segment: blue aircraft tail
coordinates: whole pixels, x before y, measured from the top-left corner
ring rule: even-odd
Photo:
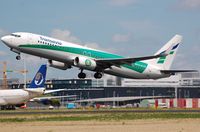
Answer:
[[[47,68],[46,63],[45,65],[41,65],[40,69],[38,71],[32,81],[29,87],[30,88],[39,88],[44,87],[44,85],[46,78],[46,74]]]

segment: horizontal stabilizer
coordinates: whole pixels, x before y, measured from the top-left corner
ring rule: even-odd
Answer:
[[[48,94],[56,92],[65,91],[67,90],[65,89],[57,89],[53,90],[45,90],[44,94]]]
[[[168,74],[182,73],[187,72],[198,72],[198,70],[161,70],[161,73]]]

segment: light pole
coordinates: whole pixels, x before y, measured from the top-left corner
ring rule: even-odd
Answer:
[[[23,73],[24,77],[24,88],[26,88],[26,83],[27,77],[26,72]],[[24,71],[26,71],[26,58],[25,55],[23,61],[24,59]]]
[[[114,97],[113,103],[113,107],[115,107],[115,91],[113,91],[113,99]]]

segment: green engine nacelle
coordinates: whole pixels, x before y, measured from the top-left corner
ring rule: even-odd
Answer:
[[[74,65],[81,68],[90,70],[94,70],[97,66],[96,61],[90,58],[85,57],[81,56],[77,57],[74,59]]]

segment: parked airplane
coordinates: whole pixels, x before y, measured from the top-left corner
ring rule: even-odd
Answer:
[[[20,107],[26,104],[24,103],[30,100],[30,99],[34,99],[34,97],[40,96],[44,94],[46,94],[59,91],[64,91],[61,89],[55,90],[51,90],[49,91],[45,90],[44,85],[46,78],[46,69],[47,69],[46,65],[42,65],[39,70],[36,74],[29,87],[30,88],[20,89],[14,89],[4,90],[0,90],[0,103],[1,109],[14,109],[14,106]],[[51,97],[47,97],[45,98],[48,99],[52,98]],[[46,99],[44,98],[46,97],[40,97],[42,98],[40,99]],[[39,100],[40,98],[36,98],[36,100]],[[55,98],[56,97],[52,97],[53,98]],[[60,98],[59,96],[58,98]]]
[[[18,54],[16,59],[20,60],[20,54],[21,52],[45,58],[49,60],[50,66],[56,68],[60,69],[65,70],[74,66],[80,68],[81,72],[78,75],[79,78],[85,78],[86,74],[82,71],[85,70],[95,71],[94,78],[101,78],[103,73],[105,73],[121,77],[137,79],[155,79],[167,77],[173,75],[178,72],[191,72],[195,70],[169,70],[176,54],[178,48],[182,40],[182,36],[176,35],[166,44],[157,52],[153,56],[137,57],[131,58],[127,58],[114,54],[109,53],[104,51],[98,50],[75,44],[44,36],[31,33],[21,32],[17,32],[3,37],[0,39],[14,52]]]

